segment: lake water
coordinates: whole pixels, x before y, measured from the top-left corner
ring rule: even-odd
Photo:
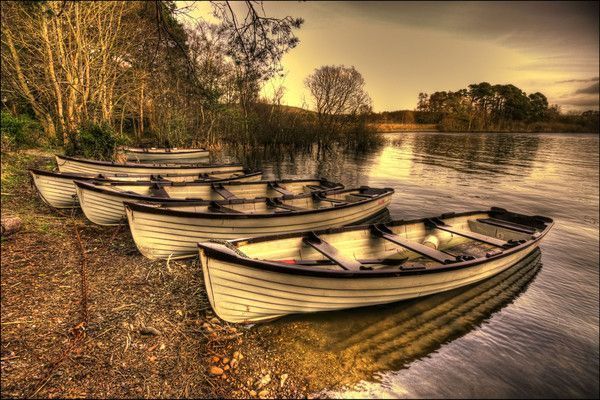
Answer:
[[[445,212],[502,207],[512,211],[549,216],[557,223],[541,246],[541,254],[535,254],[521,265],[478,285],[419,300],[372,308],[311,315],[292,316],[273,322],[252,327],[267,338],[273,338],[271,351],[311,379],[311,389],[343,388],[325,392],[329,396],[354,397],[597,397],[599,388],[599,135],[398,133],[387,135],[388,144],[372,153],[359,155],[338,151],[327,154],[282,154],[278,160],[251,156],[272,177],[322,176],[343,182],[347,186],[367,185],[394,188],[396,192],[389,210],[393,219],[405,219],[438,215]]]

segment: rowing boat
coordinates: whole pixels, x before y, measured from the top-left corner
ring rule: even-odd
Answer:
[[[148,258],[159,259],[192,257],[197,254],[197,242],[213,239],[230,239],[280,233],[298,232],[308,230],[347,225],[365,220],[383,211],[389,204],[394,190],[389,188],[383,189],[363,187],[351,189],[346,189],[284,197],[277,199],[232,200],[223,202],[204,202],[191,205],[124,203],[129,225],[133,238],[140,252]]]
[[[85,181],[108,181],[131,182],[143,181],[149,183],[148,181],[173,182],[177,182],[210,181],[215,183],[229,181],[237,181],[241,182],[258,181],[262,178],[262,173],[245,171],[236,172],[222,171],[215,171],[208,173],[145,175],[117,174],[91,174],[69,173],[54,172],[35,169],[29,169],[33,182],[42,200],[50,206],[59,209],[79,207],[79,202],[77,196],[74,180]]]
[[[101,225],[118,225],[127,223],[124,206],[124,201],[165,202],[198,201],[216,201],[240,199],[269,198],[298,195],[299,194],[344,188],[341,184],[330,182],[324,179],[289,179],[280,181],[240,182],[137,182],[75,181],[76,190],[82,210],[86,216],[91,222]]]
[[[131,163],[119,163],[107,161],[101,161],[56,155],[56,161],[60,172],[83,173],[99,174],[108,173],[148,174],[194,174],[209,173],[214,171],[235,172],[243,170],[241,164],[153,164]]]
[[[158,162],[181,163],[192,163],[205,161],[209,156],[209,151],[205,149],[177,148],[140,148],[126,147],[122,149],[128,161],[133,162]]]
[[[439,217],[372,225],[237,240],[199,243],[199,254],[210,304],[218,316],[228,322],[252,322],[268,320],[289,314],[318,312],[376,305],[424,296],[457,288],[489,278],[516,264],[538,248],[540,242],[553,226],[553,221],[545,217],[516,214],[497,207],[490,210],[443,214]]]

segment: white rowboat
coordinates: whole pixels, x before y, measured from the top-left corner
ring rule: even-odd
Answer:
[[[119,225],[127,222],[124,206],[125,201],[161,202],[210,201],[228,201],[236,199],[272,198],[298,195],[318,191],[323,191],[343,188],[343,185],[335,183],[322,179],[287,179],[289,180],[250,182],[185,182],[181,183],[161,182],[85,182],[75,181],[76,190],[82,210],[88,219],[94,223],[101,225]]]
[[[457,288],[489,278],[516,264],[538,248],[540,242],[553,225],[552,220],[544,217],[516,214],[497,208],[486,211],[477,211],[458,214],[450,213],[434,218],[358,227],[349,227],[316,232],[278,235],[227,242],[199,242],[199,253],[209,300],[216,314],[225,321],[242,323],[268,320],[290,314],[336,310],[388,303],[424,296]]]
[[[195,205],[147,205],[139,203],[124,203],[132,236],[140,252],[148,258],[159,259],[192,257],[197,254],[197,243],[211,239],[231,239],[281,233],[298,232],[329,227],[342,226],[363,221],[383,211],[391,201],[393,189],[380,189],[364,187],[356,189],[347,189],[301,195],[278,199],[233,200],[219,204],[206,202]]]
[[[195,163],[205,161],[209,158],[209,151],[205,149],[167,148],[138,148],[126,147],[122,150],[129,162],[150,162],[154,163],[158,162],[177,163]]]
[[[145,174],[194,174],[209,173],[214,171],[233,172],[241,171],[243,169],[241,164],[154,164],[128,163],[118,163],[107,161],[101,161],[56,155],[56,161],[60,172],[97,174],[112,173]]]
[[[208,181],[214,182],[233,181],[249,182],[250,181],[259,181],[262,177],[262,172],[249,172],[245,171],[235,172],[226,172],[216,171],[206,174],[173,174],[151,175],[111,174],[82,174],[53,172],[34,169],[30,169],[30,173],[33,182],[42,200],[50,206],[57,209],[74,208],[79,207],[79,202],[77,196],[74,180],[85,181],[99,180],[104,181],[134,182],[141,181],[179,182]]]

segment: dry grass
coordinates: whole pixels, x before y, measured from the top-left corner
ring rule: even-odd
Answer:
[[[58,213],[41,202],[28,182],[26,168],[52,164],[51,153],[29,152],[2,155],[2,212],[20,216],[23,220],[23,229],[15,235],[2,239],[1,269],[2,309],[1,387],[3,397],[188,397],[227,396],[233,375],[225,379],[209,378],[207,371],[211,357],[239,344],[241,340],[232,328],[214,320],[204,290],[200,268],[195,260],[187,262],[158,262],[145,259],[138,253],[126,227],[108,228],[93,225],[85,220],[80,211]],[[159,335],[144,335],[139,330],[150,327],[160,331]],[[82,264],[85,268],[86,287],[82,289]],[[81,304],[85,293],[88,305]]]
[[[439,131],[436,124],[414,124],[392,123],[375,123],[370,125],[378,132],[386,133],[391,132],[437,132]]]
[[[303,351],[289,351],[299,345],[286,346],[292,332],[279,330],[278,325],[252,328],[230,325],[217,319],[210,308],[197,260],[170,262],[148,260],[139,254],[126,227],[99,227],[88,222],[80,211],[60,211],[51,209],[41,201],[30,184],[26,168],[37,167],[52,168],[52,153],[36,151],[2,154],[2,211],[23,218],[23,230],[1,241],[1,335],[1,390],[3,398],[63,398],[82,397],[105,398],[141,398],[224,397],[228,398],[267,397],[301,398],[334,382],[330,379],[315,380],[314,358],[306,362]],[[221,376],[211,376],[208,369],[216,365],[225,371]],[[158,334],[142,334],[146,330],[156,330]],[[328,360],[327,371],[336,360]],[[262,384],[268,375],[270,382]]]

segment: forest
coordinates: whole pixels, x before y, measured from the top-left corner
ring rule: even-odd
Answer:
[[[253,146],[265,144],[284,144],[305,145],[317,142],[324,144],[339,142],[349,146],[363,146],[377,140],[377,134],[364,125],[364,117],[370,110],[370,100],[364,89],[364,79],[353,67],[323,66],[305,79],[314,98],[315,112],[282,106],[281,101],[285,88],[280,86],[273,98],[261,98],[261,88],[270,79],[282,73],[281,58],[300,43],[295,34],[304,21],[291,16],[276,18],[266,15],[260,2],[250,1],[235,3],[235,9],[230,2],[211,1],[213,15],[219,23],[209,22],[205,18],[191,17],[188,7],[179,7],[172,1],[132,2],[77,2],[46,1],[42,2],[8,2],[2,6],[2,144],[5,149],[26,145],[41,144],[64,146],[68,153],[107,157],[117,145],[128,143],[173,146],[218,146],[225,143]]]

